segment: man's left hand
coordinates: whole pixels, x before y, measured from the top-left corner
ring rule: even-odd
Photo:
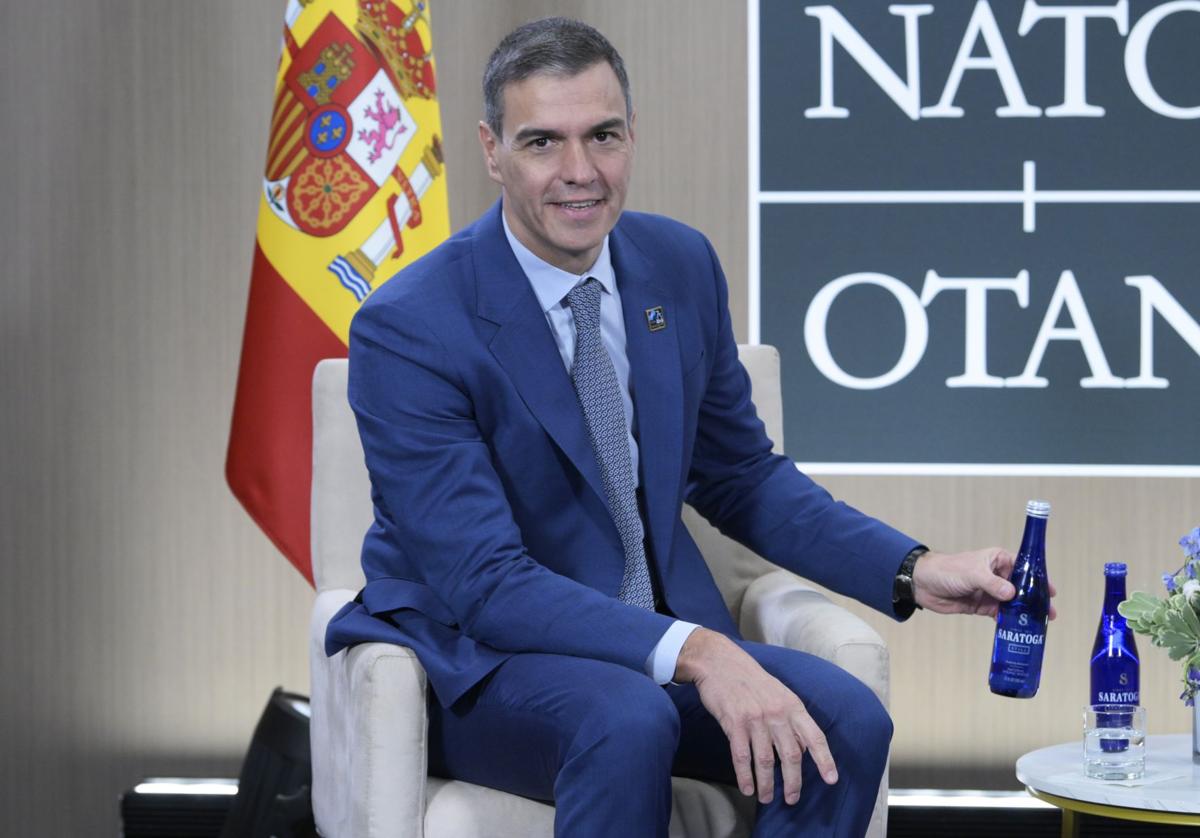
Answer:
[[[949,554],[929,552],[919,557],[914,568],[913,584],[917,604],[925,609],[940,613],[962,613],[995,616],[1000,603],[1012,599],[1016,591],[1008,579],[1016,557],[1002,548],[987,548],[963,553]],[[1050,619],[1056,618],[1056,609],[1051,601],[1049,612]],[[1051,582],[1048,587],[1051,597],[1056,596],[1056,588]]]

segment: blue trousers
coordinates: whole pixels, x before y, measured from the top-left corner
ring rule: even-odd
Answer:
[[[555,804],[555,836],[667,837],[671,806],[671,774],[736,785],[728,740],[691,685],[660,687],[643,674],[615,664],[559,655],[517,654],[448,709],[430,700],[429,771],[436,776],[459,779]],[[886,710],[867,686],[825,660],[792,650],[744,641],[737,642],[770,673],[792,688],[826,735],[840,776],[836,785],[826,786],[809,755],[803,760],[801,800],[791,807],[784,802],[778,765],[773,802],[758,805],[754,836],[862,836],[870,819],[891,739],[892,724]]]

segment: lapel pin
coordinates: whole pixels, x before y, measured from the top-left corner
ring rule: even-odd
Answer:
[[[656,306],[645,310],[646,321],[650,332],[655,332],[660,331],[666,328],[666,321],[662,306]]]

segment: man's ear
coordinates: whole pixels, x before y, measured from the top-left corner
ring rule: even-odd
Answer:
[[[485,121],[480,121],[478,127],[478,134],[481,147],[484,155],[486,167],[490,178],[494,181],[503,185],[502,177],[497,162],[496,156],[500,141]]]

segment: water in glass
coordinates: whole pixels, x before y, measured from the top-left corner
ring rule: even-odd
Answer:
[[[1144,708],[1125,705],[1092,705],[1085,714],[1084,767],[1087,776],[1104,780],[1128,780],[1141,778],[1145,772],[1145,737]]]

